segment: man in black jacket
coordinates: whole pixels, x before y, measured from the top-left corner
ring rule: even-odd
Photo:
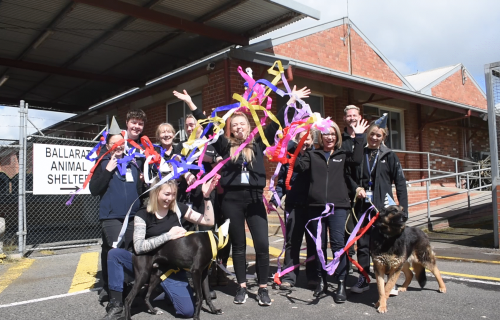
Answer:
[[[360,112],[360,108],[354,105],[347,105],[344,110],[344,116],[343,118],[345,127],[342,136],[342,148],[348,152],[352,152],[354,147],[354,142],[355,134],[352,125],[356,123],[362,119]],[[354,219],[351,213],[348,217],[348,220],[346,226],[345,240],[347,241],[350,235],[350,233],[354,228]],[[351,201],[351,208],[354,202],[355,192],[353,193],[349,187],[349,196]],[[354,256],[355,252],[354,246],[351,246],[348,251],[348,255],[352,258]],[[350,261],[348,261],[348,268],[350,274],[353,266]],[[346,180],[347,185],[349,186],[349,182]]]
[[[307,215],[308,209],[307,200],[309,185],[309,173],[301,173],[293,172],[290,182],[291,190],[287,190],[285,185],[289,167],[289,163],[281,167],[278,177],[278,182],[276,186],[276,191],[280,199],[286,194],[285,208],[285,212],[289,214],[286,218],[286,224],[285,253],[283,270],[300,263],[300,253],[303,237],[305,232],[307,247],[307,257],[315,255],[315,245],[311,237],[305,230],[305,226],[308,220]],[[299,267],[284,275],[281,279],[282,283],[279,289],[287,290],[295,286],[299,272]],[[315,287],[316,283],[315,260],[306,263],[306,272],[309,286]],[[309,133],[298,156],[298,160],[303,156],[306,151],[313,148],[313,139]],[[298,143],[308,131],[305,131],[298,134],[295,141],[291,140],[288,145],[288,152],[294,154]],[[276,201],[272,198],[271,202],[275,205],[277,205]]]

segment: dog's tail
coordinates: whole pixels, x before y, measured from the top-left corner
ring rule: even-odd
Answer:
[[[426,284],[427,280],[427,278],[424,266],[419,263],[413,263],[412,265],[415,276],[421,288],[424,288]]]

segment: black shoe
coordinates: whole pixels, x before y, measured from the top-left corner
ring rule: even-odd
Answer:
[[[108,302],[109,300],[109,296],[108,291],[104,288],[99,292],[98,302],[102,303],[104,302]]]
[[[319,297],[325,295],[327,292],[327,287],[325,284],[326,281],[319,279],[319,280],[315,289],[313,293],[314,298],[315,297]]]
[[[123,303],[120,302],[115,300],[111,300],[113,301],[109,302],[108,307],[107,307],[109,310],[106,316],[101,320],[122,320],[124,319],[123,310]]]
[[[266,288],[262,288],[262,287],[258,289],[258,293],[259,305],[264,306],[270,306],[272,303],[268,293],[268,289]]]
[[[248,296],[246,287],[239,287],[239,288],[236,293],[235,297],[233,301],[236,304],[241,304],[245,303]]]
[[[345,302],[347,298],[346,291],[345,280],[339,280],[338,283],[338,287],[336,292],[334,296],[334,301],[337,303],[343,303]]]
[[[366,280],[364,276],[360,275],[358,279],[358,282],[353,286],[352,286],[350,290],[351,292],[360,294],[364,292],[365,291],[369,290],[369,284]]]

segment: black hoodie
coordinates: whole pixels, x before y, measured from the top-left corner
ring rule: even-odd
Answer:
[[[304,155],[295,165],[294,170],[300,173],[309,170],[310,174],[310,182],[308,200],[308,204],[314,206],[324,206],[328,203],[333,203],[335,207],[342,208],[350,208],[350,200],[345,180],[345,170],[346,164],[351,165],[359,165],[362,161],[362,154],[363,150],[362,146],[363,138],[363,134],[356,134],[354,141],[354,153],[349,153],[341,148],[334,151],[327,160],[323,149],[307,151]]]

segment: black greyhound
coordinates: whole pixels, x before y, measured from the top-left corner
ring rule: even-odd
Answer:
[[[193,319],[198,320],[200,316],[200,312],[204,297],[212,313],[217,314],[222,314],[221,309],[216,309],[211,300],[208,282],[208,268],[213,258],[212,245],[210,238],[209,232],[199,232],[175,240],[169,241],[157,249],[151,254],[133,255],[133,264],[135,276],[135,282],[130,292],[126,297],[124,305],[125,319],[131,320],[131,313],[130,311],[132,302],[141,288],[149,281],[148,290],[144,300],[150,311],[156,314],[162,313],[152,306],[149,299],[152,292],[161,281],[161,275],[172,269],[188,269],[192,276],[194,291],[196,294],[196,304]],[[227,231],[229,220],[227,220],[221,228],[223,231],[219,235],[223,237],[227,235]]]

